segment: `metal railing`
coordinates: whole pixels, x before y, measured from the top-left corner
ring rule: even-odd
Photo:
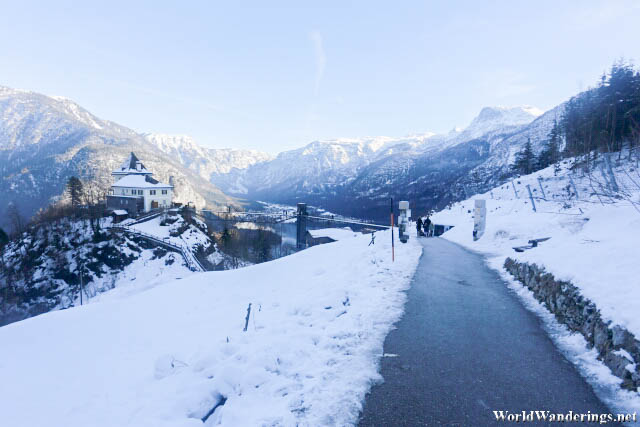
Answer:
[[[129,225],[133,225],[141,223],[146,222],[159,216],[166,212],[162,208],[161,210],[155,211],[150,212],[144,215],[137,218],[133,221],[127,224]]]
[[[181,254],[188,268],[192,271],[196,271],[203,272],[207,270],[200,262],[194,254],[189,246],[184,240],[180,246],[174,242],[169,241],[169,237],[162,238],[142,231],[130,228],[129,225],[112,225],[109,229],[125,233],[151,241],[155,243],[169,248]]]

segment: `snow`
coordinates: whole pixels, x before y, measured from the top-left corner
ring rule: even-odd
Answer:
[[[144,175],[136,174],[131,174],[123,177],[113,184],[112,187],[144,188],[171,188],[173,186],[159,182],[148,181]]]
[[[113,210],[113,213],[116,215],[126,215],[129,213],[125,210],[115,209],[117,210]]]
[[[197,426],[210,409],[226,398],[226,402],[215,411],[204,425],[346,425],[355,423],[366,392],[374,381],[382,380],[377,370],[385,336],[402,314],[406,291],[422,250],[415,239],[396,247],[396,262],[390,262],[391,231],[379,232],[375,245],[369,246],[369,235],[314,247],[285,258],[237,270],[193,274],[128,295],[109,292],[85,306],[49,313],[0,328],[0,346],[12,352],[0,352],[0,424],[15,426],[53,425],[76,426]],[[243,332],[248,304],[252,307],[247,330]]]
[[[430,217],[434,223],[455,226],[442,237],[492,257],[491,266],[503,273],[504,260],[508,257],[543,267],[557,279],[568,281],[580,289],[581,294],[596,304],[604,320],[621,326],[636,336],[640,336],[640,317],[637,310],[640,305],[640,264],[637,260],[637,243],[640,238],[640,188],[637,184],[639,176],[633,164],[626,161],[615,168],[615,177],[621,191],[614,196],[600,173],[584,174],[570,169],[570,161],[565,161],[556,176],[552,167],[512,181],[518,193],[516,198],[511,182],[456,204]],[[485,234],[477,241],[472,240],[474,203],[475,199],[485,199],[487,208]],[[551,238],[520,254],[512,248],[527,245],[530,239]],[[532,190],[537,211],[533,211],[526,185]],[[635,392],[634,408],[640,407],[640,395]],[[583,337],[572,337],[566,332],[567,340],[579,340]],[[592,376],[602,382],[602,376],[588,374]],[[602,363],[598,362],[603,370],[609,371]],[[542,188],[546,194],[543,201]]]
[[[581,200],[567,194],[573,193],[569,178],[569,171],[565,168],[556,177],[551,167],[537,173],[516,179],[514,183],[519,194],[517,199],[510,183],[452,206],[450,210],[443,210],[432,217],[432,222],[456,226],[443,236],[473,250],[542,265],[558,279],[570,281],[579,288],[584,296],[595,302],[604,318],[624,327],[640,337],[640,317],[637,309],[640,305],[640,265],[637,261],[637,243],[640,238],[640,213],[631,202],[640,199],[640,188],[635,189],[622,169],[617,174],[618,183],[630,194],[629,199],[599,201],[598,196],[589,193],[604,191],[595,184],[593,190],[588,176],[572,176]],[[472,238],[474,199],[485,198],[487,205],[486,233],[475,243]],[[526,245],[529,239],[552,237],[535,248],[517,254],[512,247]],[[542,197],[538,177],[542,178],[547,200],[535,199],[537,212],[533,211],[526,187],[529,185],[535,197]]]
[[[313,238],[327,237],[335,241],[352,238],[359,234],[354,232],[348,227],[343,228],[330,228],[311,230],[308,231]]]
[[[597,351],[593,348],[589,349],[583,336],[569,331],[567,327],[559,323],[553,314],[548,311],[535,297],[532,292],[515,279],[502,268],[503,257],[493,257],[488,260],[488,265],[499,271],[502,277],[516,294],[527,308],[533,312],[541,319],[543,327],[554,343],[560,350],[578,369],[581,374],[592,386],[596,395],[614,411],[620,413],[640,413],[640,396],[636,393],[625,390],[620,388],[621,379],[613,375],[609,369],[599,360]],[[628,364],[627,369],[635,366]]]
[[[171,232],[177,232],[180,227],[184,225],[184,219],[179,215],[175,217],[176,221],[171,224],[163,226],[161,223],[164,219],[164,214],[147,221],[129,226],[128,228],[132,230],[142,232],[157,238],[157,239],[164,240],[176,246],[186,246],[192,249],[199,245],[205,247],[212,243],[207,235],[197,227],[191,225],[182,233],[178,236],[171,236]]]
[[[185,264],[181,255],[173,252],[168,253],[166,256],[159,258],[155,257],[152,250],[148,249],[142,251],[137,259],[127,266],[124,270],[113,277],[109,276],[105,276],[101,278],[94,278],[91,287],[94,290],[88,290],[91,303],[108,299],[118,298],[134,294],[168,281],[168,280],[186,277],[192,273]],[[108,289],[107,282],[113,289],[106,292],[98,291],[100,289]],[[166,262],[170,260],[174,261],[169,264]]]

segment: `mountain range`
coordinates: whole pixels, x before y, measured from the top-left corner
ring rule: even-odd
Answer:
[[[311,142],[301,148],[283,152],[275,156],[255,150],[215,149],[203,147],[188,136],[139,133],[110,121],[100,119],[69,99],[0,87],[0,190],[4,196],[0,204],[0,226],[7,226],[6,208],[13,201],[26,218],[62,196],[69,176],[79,176],[82,180],[95,182],[102,191],[106,191],[113,180],[110,174],[132,150],[158,178],[163,182],[174,176],[177,201],[211,207],[231,205],[241,207],[245,201],[258,200],[290,204],[302,201],[339,213],[372,219],[387,218],[389,197],[412,200],[412,209],[422,212],[441,207],[468,194],[483,191],[509,176],[514,153],[530,138],[536,147],[545,139],[555,119],[562,115],[562,105],[544,113],[532,107],[486,107],[465,129],[455,129],[446,134],[428,133],[397,138],[389,137],[344,138]]]
[[[209,150],[200,148],[191,156],[176,157],[171,147],[173,139],[140,134],[116,123],[100,119],[69,99],[44,95],[0,86],[0,191],[3,196],[0,202],[0,226],[8,227],[7,210],[10,203],[15,203],[20,213],[27,218],[63,195],[68,177],[75,176],[94,183],[105,193],[113,181],[111,172],[133,151],[154,174],[155,178],[168,183],[170,175],[174,177],[176,201],[185,203],[192,202],[198,207],[211,206],[241,205],[235,198],[227,196],[202,175],[204,170],[224,171],[226,167],[245,167],[255,155],[234,150]],[[181,146],[187,147],[187,140],[180,140]],[[267,159],[259,154],[255,161]]]
[[[249,199],[291,204],[305,202],[342,214],[378,220],[387,219],[389,198],[410,200],[412,208],[423,214],[475,193],[485,191],[513,174],[510,166],[515,155],[530,137],[536,151],[540,149],[556,118],[562,114],[563,105],[544,113],[532,107],[485,107],[465,129],[455,129],[447,134],[426,134],[395,138],[382,137],[315,141],[299,149],[283,152],[271,160],[259,162],[242,169],[233,169],[223,174],[212,174],[211,181],[228,194]]]

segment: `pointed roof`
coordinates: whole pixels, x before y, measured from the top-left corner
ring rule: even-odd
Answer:
[[[141,174],[130,174],[123,177],[113,184],[111,188],[135,188],[142,189],[146,188],[153,189],[169,189],[174,187],[169,184],[165,184],[158,181],[154,179],[149,176],[145,176]]]
[[[112,175],[127,175],[131,174],[140,175],[151,175],[152,173],[148,171],[142,163],[132,151],[128,158],[124,161],[120,167],[112,172]]]

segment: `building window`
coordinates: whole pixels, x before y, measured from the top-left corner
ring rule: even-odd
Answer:
[[[162,190],[162,194],[165,195],[167,194],[167,190]]]
[[[156,194],[156,190],[150,190],[150,194],[149,192],[150,195],[155,195]]]
[[[138,190],[138,195],[143,195],[143,190]]]

